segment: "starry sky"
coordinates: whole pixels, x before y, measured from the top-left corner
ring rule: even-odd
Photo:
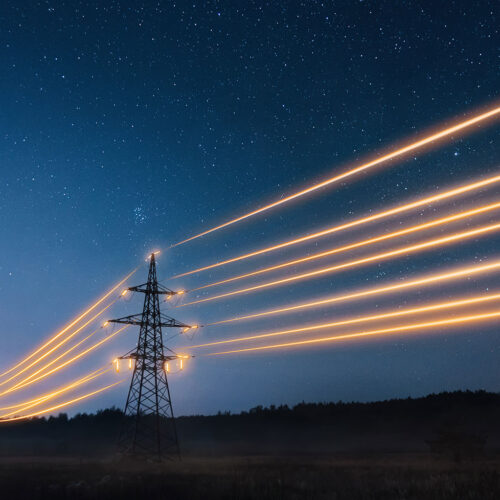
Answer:
[[[333,174],[396,145],[499,102],[499,11],[497,2],[289,1],[180,2],[72,1],[17,2],[5,0],[0,7],[1,92],[0,97],[0,261],[1,367],[8,367],[77,314],[144,259],[148,254]],[[339,400],[365,401],[458,389],[499,390],[498,359],[500,345],[494,325],[466,329],[239,356],[194,358],[184,372],[170,379],[176,414],[245,410],[256,405]],[[232,227],[160,254],[157,270],[165,286],[187,288],[380,232],[495,199],[495,188],[342,235],[206,273],[172,281],[172,275],[315,230],[499,172],[498,121],[479,128]],[[491,236],[264,292],[165,312],[186,323],[203,323],[395,279],[498,256],[499,236]],[[468,292],[496,289],[496,275],[476,280],[423,291],[263,321],[200,330],[194,341],[208,341],[384,308],[418,303]],[[97,367],[135,346],[137,331],[130,329],[122,338],[27,395]],[[123,387],[77,407],[83,411],[124,403],[127,387]],[[141,312],[140,297],[124,301],[109,314],[115,316]],[[147,269],[144,264],[130,284],[145,282]],[[176,339],[174,345],[187,350],[190,339]],[[469,222],[498,220],[498,213]]]

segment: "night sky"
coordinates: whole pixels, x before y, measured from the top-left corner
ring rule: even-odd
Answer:
[[[119,1],[17,2],[6,0],[0,7],[1,92],[0,97],[0,267],[1,367],[6,369],[100,296],[135,266],[145,263],[129,284],[144,283],[147,271],[145,258],[151,250],[165,249],[176,242],[345,169],[392,147],[499,103],[499,2],[370,2],[133,2]],[[190,360],[185,371],[170,378],[175,413],[186,414],[247,409],[256,405],[339,400],[366,401],[459,389],[499,390],[498,367],[500,344],[497,325],[491,324],[239,356],[201,357]],[[495,200],[499,186],[362,228],[208,272],[176,280],[168,279],[173,275],[459,185],[500,172],[497,120],[221,231],[163,252],[158,258],[158,272],[163,284],[173,289],[194,287],[211,281]],[[500,235],[496,234],[259,293],[164,312],[186,323],[205,323],[243,314],[499,257]],[[421,303],[500,289],[497,273],[478,278],[298,314],[199,330],[194,339],[176,338],[173,347],[188,353],[189,344]],[[29,396],[98,367],[135,346],[138,330],[130,328],[124,336],[48,382],[23,393]],[[494,221],[500,218],[498,211],[445,228],[271,275],[282,276]],[[114,405],[124,407],[127,384],[72,409],[69,413]],[[142,311],[140,296],[111,309],[109,318]],[[211,290],[210,294],[238,288],[242,282]]]

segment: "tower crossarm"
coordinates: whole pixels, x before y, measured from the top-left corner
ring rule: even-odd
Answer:
[[[125,355],[117,357],[116,359],[124,360],[133,359],[131,360],[144,359],[148,359],[161,362],[166,362],[183,359],[189,359],[194,358],[194,356],[188,355],[173,354],[154,357],[152,356],[146,356],[139,354],[136,352],[132,352]]]
[[[143,322],[143,315],[141,314],[133,314],[135,315],[131,315],[120,318],[108,320],[108,323],[116,323],[133,325],[137,325],[142,326]]]
[[[148,325],[151,326],[173,328],[186,328],[190,329],[193,326],[180,322],[173,318],[161,313],[159,322],[153,325]],[[120,318],[107,320],[110,323],[116,323],[133,325],[144,326],[143,314],[135,314]]]
[[[161,315],[161,321],[160,325],[163,327],[169,327],[188,328],[192,328],[192,325],[185,324],[169,316],[162,314]]]
[[[172,290],[159,284],[158,284],[156,289],[149,289],[146,283],[140,285],[134,286],[127,288],[128,291],[143,293],[148,293],[160,295],[173,296],[184,293],[184,290],[180,293]]]

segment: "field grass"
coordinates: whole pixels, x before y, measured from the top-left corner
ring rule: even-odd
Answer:
[[[227,500],[256,500],[293,499],[324,500],[500,500],[500,394],[460,391],[418,398],[369,403],[340,403],[300,404],[293,407],[255,408],[237,415],[192,416],[177,419],[183,461],[162,463],[117,461],[111,454],[115,453],[118,431],[123,421],[123,414],[115,409],[104,410],[92,415],[81,414],[69,419],[66,415],[0,426],[0,500],[58,500],[62,499],[143,500]]]
[[[179,462],[151,463],[125,463],[111,459],[99,461],[74,458],[3,458],[0,462],[1,498],[10,500],[21,499],[108,499],[175,499],[192,500],[230,499],[251,500],[284,499],[385,500],[400,499],[411,500],[472,499],[491,500],[500,498],[500,458],[492,458],[460,464],[438,460],[427,454],[394,454],[373,456],[302,457],[236,457],[216,458],[188,457]]]

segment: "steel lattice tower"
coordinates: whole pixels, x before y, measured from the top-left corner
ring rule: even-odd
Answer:
[[[150,259],[148,279],[147,283],[128,288],[128,290],[145,294],[143,312],[142,313],[108,321],[110,322],[135,325],[140,326],[139,336],[136,349],[119,358],[136,361],[128,393],[123,424],[119,441],[119,451],[125,455],[146,456],[155,456],[159,459],[179,456],[180,452],[165,364],[170,361],[184,358],[163,345],[162,327],[175,328],[191,328],[191,326],[179,322],[161,313],[159,295],[173,295],[177,293],[158,284],[156,272],[155,254],[151,254]]]

